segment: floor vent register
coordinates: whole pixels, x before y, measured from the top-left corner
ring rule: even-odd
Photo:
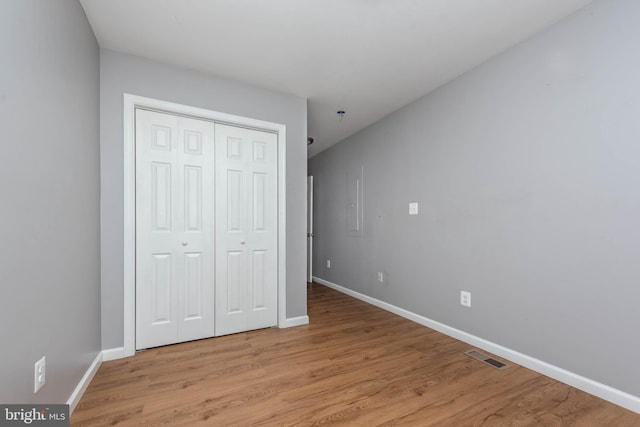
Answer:
[[[465,352],[465,354],[471,357],[491,366],[499,370],[507,369],[510,366],[506,364],[488,356],[476,350],[470,350]]]

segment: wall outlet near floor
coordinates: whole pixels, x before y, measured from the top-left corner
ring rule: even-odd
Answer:
[[[382,272],[378,272],[377,275],[377,279],[379,283],[383,283],[384,281],[384,273]]]
[[[327,259],[326,264],[327,269],[330,269],[331,267],[331,260],[329,259]]]
[[[42,387],[45,383],[46,377],[46,359],[44,355],[41,359],[35,362],[34,369],[34,394],[38,392]]]
[[[471,294],[470,292],[462,291],[460,293],[460,303],[462,306],[471,307]]]

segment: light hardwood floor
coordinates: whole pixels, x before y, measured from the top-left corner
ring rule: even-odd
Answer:
[[[132,357],[103,364],[71,418],[72,426],[132,425],[290,426],[333,425],[371,426],[640,426],[639,415],[514,364],[501,372],[463,354],[470,347],[466,344],[320,285],[314,284],[309,289],[309,325],[286,329],[268,329],[147,350]]]

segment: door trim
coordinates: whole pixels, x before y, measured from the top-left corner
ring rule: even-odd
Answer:
[[[135,108],[144,108],[172,114],[181,115],[238,126],[252,128],[278,134],[278,253],[278,327],[287,327],[286,310],[286,125],[223,113],[166,101],[124,93],[123,97],[124,105],[123,114],[124,176],[124,275],[123,279],[124,295],[124,357],[135,355],[135,161]]]

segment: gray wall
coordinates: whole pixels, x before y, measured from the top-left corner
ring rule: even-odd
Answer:
[[[99,47],[77,0],[2,0],[0,5],[0,127],[2,131],[0,179],[1,208],[0,217],[0,403],[65,403],[100,349],[99,180]],[[47,359],[47,376],[45,385],[37,395],[33,393],[34,362],[45,354]]]
[[[640,2],[633,0],[603,0],[596,3],[311,159],[309,169],[315,180],[315,275],[630,393],[640,397],[640,371],[637,367],[640,287],[640,57],[638,53]],[[349,170],[364,165],[364,237],[351,239],[346,232],[346,177]],[[459,306],[459,290],[472,291],[472,309]],[[408,216],[408,202],[419,201],[420,215]],[[381,286],[376,282],[376,271],[386,272],[387,282]],[[333,268],[325,269],[329,257]]]
[[[287,135],[286,171],[287,229],[286,255],[287,267],[287,317],[306,316],[306,263],[305,259],[306,231],[306,174],[307,170],[306,139],[306,99],[270,91],[137,57],[107,50],[101,50],[101,194],[102,314],[102,345],[104,349],[115,348],[123,345],[123,176],[123,94],[128,93],[268,121],[285,124]]]

